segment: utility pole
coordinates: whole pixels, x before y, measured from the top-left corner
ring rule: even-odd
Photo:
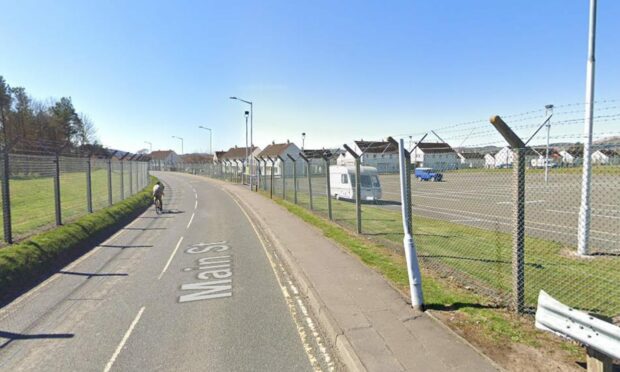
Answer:
[[[552,121],[548,120],[546,125],[547,131],[546,149],[545,162],[545,184],[549,183],[548,182],[548,178],[549,158],[549,148],[550,132],[551,122]],[[545,114],[548,118],[549,115],[553,113],[553,108],[555,107],[551,104],[545,106],[546,112],[545,110]]]
[[[237,100],[247,104],[250,105],[250,146],[253,147],[253,102],[251,101],[244,100],[240,98],[233,96],[232,97],[228,97],[232,100]],[[250,159],[250,172],[252,175],[253,169],[253,162],[251,157]],[[251,191],[252,189],[252,177],[251,175],[249,184]]]
[[[184,151],[183,146],[184,142],[183,138],[176,136],[172,136],[172,138],[175,138],[180,140],[181,142],[181,155],[183,155]]]
[[[212,154],[213,154],[212,149],[212,130],[213,129],[202,126],[199,126],[200,129],[204,129],[209,131],[210,135],[210,142],[209,153]]]
[[[589,239],[591,216],[591,154],[594,104],[594,85],[595,63],[595,47],[596,25],[596,0],[590,0],[589,29],[589,37],[587,66],[586,87],[584,129],[583,167],[582,182],[582,190],[578,226],[578,254],[584,256],[589,254]]]
[[[305,147],[305,141],[306,133],[304,132],[302,132],[302,149],[301,147],[302,151],[303,151]]]

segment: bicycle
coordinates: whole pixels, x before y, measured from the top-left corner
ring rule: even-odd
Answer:
[[[161,198],[159,198],[156,196],[154,196],[154,201],[156,213],[159,214],[163,213],[163,204]]]

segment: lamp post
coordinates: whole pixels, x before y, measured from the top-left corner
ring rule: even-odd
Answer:
[[[200,129],[204,129],[209,131],[210,135],[210,142],[209,153],[212,154],[213,154],[212,149],[212,130],[213,129],[202,126],[199,126]]]
[[[549,143],[550,133],[551,121],[549,120],[546,125],[547,131],[546,147],[545,162],[545,184],[549,183],[548,182],[548,178],[549,158]],[[544,116],[549,116],[553,111],[554,105],[550,104],[545,106],[546,115]]]
[[[175,138],[180,140],[181,142],[181,154],[182,156],[184,152],[183,149],[183,138],[176,136],[173,135],[172,138]]]
[[[148,141],[144,141],[144,143],[149,144],[150,148],[150,153],[152,153],[152,143]]]
[[[250,145],[252,149],[253,147],[253,102],[245,100],[242,99],[234,96],[228,97],[233,100],[237,100],[247,104],[250,105]],[[252,179],[253,167],[254,166],[250,165],[250,172],[251,174],[249,186],[251,190],[252,188]],[[249,162],[253,163],[251,157]]]
[[[302,149],[301,147],[302,151],[303,151],[305,147],[305,141],[306,133],[304,132],[302,132]]]
[[[248,158],[249,154],[248,147],[248,119],[249,113],[250,112],[246,111],[244,112],[245,120],[246,141],[245,150],[245,164],[243,170],[245,174],[245,167],[249,165],[250,158],[249,160]],[[250,169],[250,189],[252,189],[252,184],[251,179],[252,181],[251,166]]]

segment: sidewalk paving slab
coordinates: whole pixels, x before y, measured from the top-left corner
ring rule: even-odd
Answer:
[[[413,310],[401,293],[395,289],[378,273],[366,266],[356,257],[349,254],[319,231],[267,198],[240,186],[215,181],[236,197],[288,266],[299,285],[302,293],[308,296],[310,305],[345,365],[351,370],[384,371],[497,371],[498,367],[470,345],[426,314]]]

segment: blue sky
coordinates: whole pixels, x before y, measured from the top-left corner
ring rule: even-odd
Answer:
[[[546,103],[566,104],[584,101],[587,48],[588,0],[503,1],[491,0],[453,1],[255,1],[63,1],[0,0],[1,45],[0,72],[12,86],[24,86],[36,98],[71,96],[77,108],[94,120],[101,142],[109,146],[134,151],[147,146],[144,141],[153,142],[154,149],[181,149],[172,135],[185,137],[185,152],[208,149],[208,132],[196,128],[201,125],[213,128],[215,150],[245,143],[243,104],[228,99],[232,94],[255,102],[255,143],[262,147],[273,140],[300,142],[301,132],[307,132],[306,148],[337,146],[357,138],[376,139],[398,134],[416,134],[448,124],[484,119],[493,114],[510,114],[542,108]],[[596,99],[620,99],[620,50],[617,39],[620,34],[620,1],[599,0]],[[613,131],[615,124],[603,123],[601,129]],[[581,131],[580,123],[571,130]]]

